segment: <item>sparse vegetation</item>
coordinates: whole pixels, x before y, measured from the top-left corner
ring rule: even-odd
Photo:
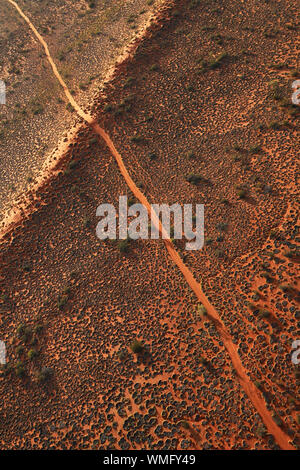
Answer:
[[[37,381],[41,383],[44,383],[50,381],[54,374],[53,369],[52,369],[48,367],[43,367],[37,374]]]
[[[18,361],[15,367],[15,372],[16,376],[20,378],[24,378],[26,374],[26,372],[24,368],[23,362],[22,361]]]
[[[129,250],[130,240],[128,239],[124,239],[126,240],[122,240],[118,242],[118,247],[121,253],[127,253]]]
[[[135,135],[131,137],[131,141],[135,143],[139,143],[143,141],[143,137],[142,136],[137,134],[138,135]]]
[[[28,358],[29,360],[33,360],[37,355],[38,354],[36,349],[33,348],[29,350],[28,353]]]
[[[245,189],[241,188],[240,188],[238,189],[237,190],[237,194],[240,199],[245,199],[247,194],[247,191]]]
[[[135,354],[138,354],[142,352],[143,350],[143,345],[140,341],[136,340],[135,340],[131,343],[130,348]]]
[[[201,175],[197,174],[188,174],[186,178],[187,181],[192,184],[197,185],[201,180],[202,182],[203,178]]]

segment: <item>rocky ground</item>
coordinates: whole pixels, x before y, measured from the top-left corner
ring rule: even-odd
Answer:
[[[275,437],[268,433],[256,409],[245,394],[221,338],[170,259],[161,241],[130,241],[126,248],[114,241],[101,242],[95,237],[96,207],[106,201],[117,206],[120,193],[132,197],[109,150],[83,125],[61,164],[61,170],[40,195],[34,213],[4,237],[1,249],[0,337],[7,343],[9,361],[0,378],[0,391],[4,399],[1,410],[1,448],[190,449],[278,449]],[[151,28],[132,59],[125,61],[112,81],[91,107],[100,124],[106,129],[122,156],[129,172],[150,202],[205,203],[206,247],[198,252],[185,252],[183,242],[175,241],[179,252],[218,311],[235,344],[248,375],[263,396],[268,409],[295,448],[299,447],[299,369],[291,361],[292,341],[299,338],[298,236],[296,173],[299,109],[291,104],[291,82],[297,78],[296,5],[286,1],[284,10],[278,2],[177,2],[166,20]],[[141,353],[131,343],[141,341]]]
[[[0,6],[0,17],[4,19],[0,35],[1,53],[0,78],[5,81],[7,90],[7,105],[0,107],[0,170],[1,174],[0,195],[0,221],[6,210],[13,206],[23,192],[32,186],[47,163],[49,158],[55,150],[58,142],[64,140],[67,135],[66,131],[75,123],[76,117],[72,112],[58,83],[52,75],[43,49],[30,30],[25,22],[7,0],[2,0]],[[120,0],[116,2],[95,0],[94,2],[83,0],[56,0],[46,1],[20,0],[18,4],[30,18],[33,18],[36,27],[46,40],[64,78],[77,101],[83,106],[87,106],[96,92],[110,76],[116,62],[126,49],[127,45],[138,36],[152,14],[161,4],[163,0]]]

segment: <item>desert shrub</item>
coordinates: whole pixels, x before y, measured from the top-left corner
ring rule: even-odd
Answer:
[[[279,426],[281,426],[283,423],[280,417],[274,412],[272,414],[273,421]]]
[[[290,117],[296,116],[298,115],[300,110],[299,109],[299,105],[291,104],[288,108],[287,112]],[[288,122],[287,120],[287,124],[288,126]]]
[[[237,194],[240,199],[245,199],[247,194],[246,190],[242,188],[238,188],[240,189],[237,189]]]
[[[16,353],[19,357],[20,356],[22,355],[24,351],[24,347],[20,345],[20,347],[19,345],[16,349]]]
[[[137,340],[135,340],[131,343],[130,348],[132,351],[133,352],[137,354],[142,352],[143,350],[143,346],[141,342]]]
[[[253,301],[258,302],[260,299],[260,294],[256,292],[255,291],[252,295],[252,297]],[[252,305],[251,306],[250,308],[254,305],[250,303],[248,303]]]
[[[216,249],[216,250],[215,252],[217,257],[221,259],[222,257],[223,259],[225,255],[224,250],[220,249]]]
[[[224,51],[225,52],[220,53],[217,57],[209,62],[208,66],[210,69],[214,69],[220,67],[223,61],[228,57],[228,53]]]
[[[113,108],[112,109],[112,105],[107,103],[104,107],[104,112],[111,112]]]
[[[37,338],[36,337],[32,337],[31,341],[28,343],[32,346],[35,346],[38,342]]]
[[[294,398],[292,397],[288,397],[288,402],[292,407],[295,406],[296,402]]]
[[[261,426],[258,426],[256,433],[258,437],[262,437],[261,438],[265,436],[266,434],[266,430],[264,426],[263,425],[259,425]]]
[[[192,184],[196,185],[203,179],[201,175],[197,174],[189,174],[186,178],[187,181]]]
[[[234,150],[238,152],[241,152],[243,150],[241,146],[238,144],[234,144],[233,147]]]
[[[18,334],[20,338],[23,342],[28,342],[32,336],[32,334],[33,332],[31,327],[29,326],[22,326],[24,327],[19,330]],[[21,334],[20,332],[21,330]]]
[[[69,296],[65,294],[58,296],[57,304],[59,309],[62,310],[65,306],[67,303],[69,297],[67,297]]]
[[[32,106],[32,111],[34,115],[37,115],[43,113],[44,109],[42,105],[39,103],[34,103]]]
[[[125,82],[123,86],[125,87],[123,88],[126,88],[133,84],[135,81],[136,80],[132,77],[128,77]]]
[[[118,352],[117,355],[120,360],[123,361],[125,360],[126,356],[127,355],[125,350],[122,350]]]
[[[274,229],[273,228],[270,232],[270,238],[273,239],[277,239],[279,235],[279,234],[278,230]]]
[[[272,278],[269,272],[265,271],[264,270],[261,274],[261,276],[265,278],[267,282],[271,282],[272,280]]]
[[[136,98],[136,95],[131,93],[132,94],[128,94],[123,100],[122,103],[124,106],[134,102]]]
[[[295,257],[299,256],[299,252],[296,250],[287,250],[282,254],[288,258],[292,259],[293,258],[297,258]]]
[[[134,23],[136,19],[136,16],[132,14],[128,17],[127,22],[130,23]]]
[[[34,333],[38,333],[37,334],[41,332],[43,329],[43,325],[39,324],[37,324],[34,328]]]
[[[181,426],[185,429],[189,429],[190,427],[189,423],[186,421],[180,421],[179,424],[179,426]]]
[[[274,63],[270,64],[270,67],[277,70],[280,70],[286,67],[286,64],[284,63]]]
[[[249,153],[255,154],[259,153],[261,150],[261,146],[259,145],[253,145],[255,146],[251,146],[249,150],[251,152]]]
[[[51,368],[47,367],[44,367],[38,372],[37,377],[38,382],[43,383],[48,381],[52,378],[53,374],[53,370]]]
[[[173,243],[174,237],[174,233],[175,229],[173,225],[171,225],[170,228],[170,238],[172,241]]]
[[[195,157],[195,152],[191,150],[187,152],[186,157],[189,159],[191,159]]]
[[[269,318],[271,314],[270,313],[268,310],[264,309],[260,309],[259,311],[259,315],[261,318],[265,318],[265,319]]]
[[[141,135],[135,135],[131,137],[131,141],[135,143],[140,143],[143,139]]]
[[[262,389],[262,385],[261,382],[260,382],[256,380],[255,379],[254,384],[260,391]]]
[[[78,167],[79,165],[79,161],[77,160],[72,159],[69,163],[69,169],[72,170]]]
[[[226,231],[226,230],[228,226],[228,224],[224,222],[220,222],[222,223],[217,224],[216,228],[218,229],[216,230],[222,231]]]
[[[283,291],[285,293],[289,292],[291,288],[290,287],[289,285],[284,284],[280,284],[279,287],[279,289]]]
[[[260,291],[259,290],[255,290],[253,291],[253,295],[252,297],[254,301],[258,301],[260,299],[261,295]]]
[[[90,137],[88,144],[89,144],[89,148],[90,147],[97,143],[98,142],[98,138],[96,136],[91,138]]]
[[[200,317],[203,318],[205,316],[207,316],[207,311],[206,307],[202,304],[200,304],[199,306],[198,304],[197,310]]]
[[[209,60],[203,59],[202,58],[198,60],[198,61],[200,68],[199,72],[201,73],[206,71],[210,69],[214,69],[219,68],[228,56],[228,53],[224,51],[225,52],[220,53],[217,57]]]
[[[238,154],[231,154],[231,157],[234,162],[238,162],[242,160],[242,156]]]
[[[28,354],[28,359],[32,360],[33,359],[38,355],[36,354],[38,354],[36,349],[33,348],[29,350],[27,356]]]
[[[126,240],[122,240],[118,242],[118,247],[120,251],[120,252],[125,253],[129,251],[129,239],[124,239]]]
[[[25,330],[26,326],[25,324],[20,324],[20,326],[19,324],[17,328],[16,332],[17,330],[17,334],[20,338],[22,336]]]
[[[136,201],[135,197],[130,197],[128,200],[128,207],[130,207],[136,203]]]
[[[173,17],[175,18],[179,18],[181,15],[180,11],[176,10],[174,10],[172,14]]]
[[[199,360],[202,365],[204,366],[208,365],[208,363],[207,359],[202,356],[200,356]]]
[[[215,34],[211,35],[211,39],[215,41],[217,44],[222,45],[223,43],[224,42],[222,37],[220,33]]]
[[[278,81],[277,80],[273,80],[269,82],[269,95],[275,100],[279,100],[282,98],[282,94],[283,94]]]
[[[250,302],[247,302],[247,305],[251,311],[255,311],[257,309],[256,305]]]
[[[115,111],[115,115],[118,111],[122,112],[122,110],[125,112],[131,112],[132,107],[131,104],[127,104],[127,106],[123,101]]]
[[[25,369],[22,367],[17,367],[15,370],[16,376],[20,378],[23,378],[26,374]]]
[[[70,295],[71,291],[71,287],[69,286],[65,286],[62,291],[62,294],[66,295]]]
[[[85,228],[90,228],[91,226],[91,219],[87,218],[85,218],[83,222]]]
[[[12,363],[8,363],[4,364],[0,364],[0,371],[4,374],[2,375],[6,375],[4,376],[8,375],[11,371],[12,373],[13,367]]]
[[[189,84],[188,86],[187,84],[187,91],[191,92],[195,91],[195,89],[193,85]]]
[[[148,154],[148,156],[150,160],[153,160],[157,159],[157,154],[152,152]]]
[[[15,367],[15,373],[17,377],[22,378],[26,375],[26,373],[22,362],[20,361],[18,362],[17,363]]]
[[[268,125],[268,127],[274,130],[279,130],[281,127],[281,125],[279,121],[271,121]]]

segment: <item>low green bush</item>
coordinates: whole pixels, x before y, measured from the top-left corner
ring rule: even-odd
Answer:
[[[137,354],[141,353],[143,350],[143,346],[141,342],[137,340],[135,340],[131,343],[130,348],[132,351],[133,352]]]

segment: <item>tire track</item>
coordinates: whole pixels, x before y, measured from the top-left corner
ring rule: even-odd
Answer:
[[[209,318],[213,321],[220,336],[224,343],[238,376],[241,385],[257,411],[260,415],[264,423],[270,434],[272,434],[280,447],[285,450],[295,450],[293,446],[289,443],[289,438],[280,427],[275,424],[270,413],[266,407],[263,397],[251,381],[246,371],[243,366],[235,345],[231,338],[216,309],[210,303],[203,291],[201,284],[198,283],[189,269],[184,263],[168,237],[165,230],[156,214],[151,210],[151,206],[146,197],[138,188],[130,176],[121,156],[110,137],[103,128],[100,127],[90,114],[84,112],[73,98],[66,84],[62,78],[50,54],[47,44],[26,15],[22,11],[15,1],[11,0],[7,0],[10,4],[14,6],[20,15],[27,23],[43,47],[54,74],[61,85],[69,102],[73,107],[81,118],[85,120],[98,136],[103,139],[118,164],[120,171],[128,186],[136,197],[146,208],[154,223],[159,230],[169,255],[181,272],[188,284],[195,294],[200,302],[204,305],[207,310]]]

